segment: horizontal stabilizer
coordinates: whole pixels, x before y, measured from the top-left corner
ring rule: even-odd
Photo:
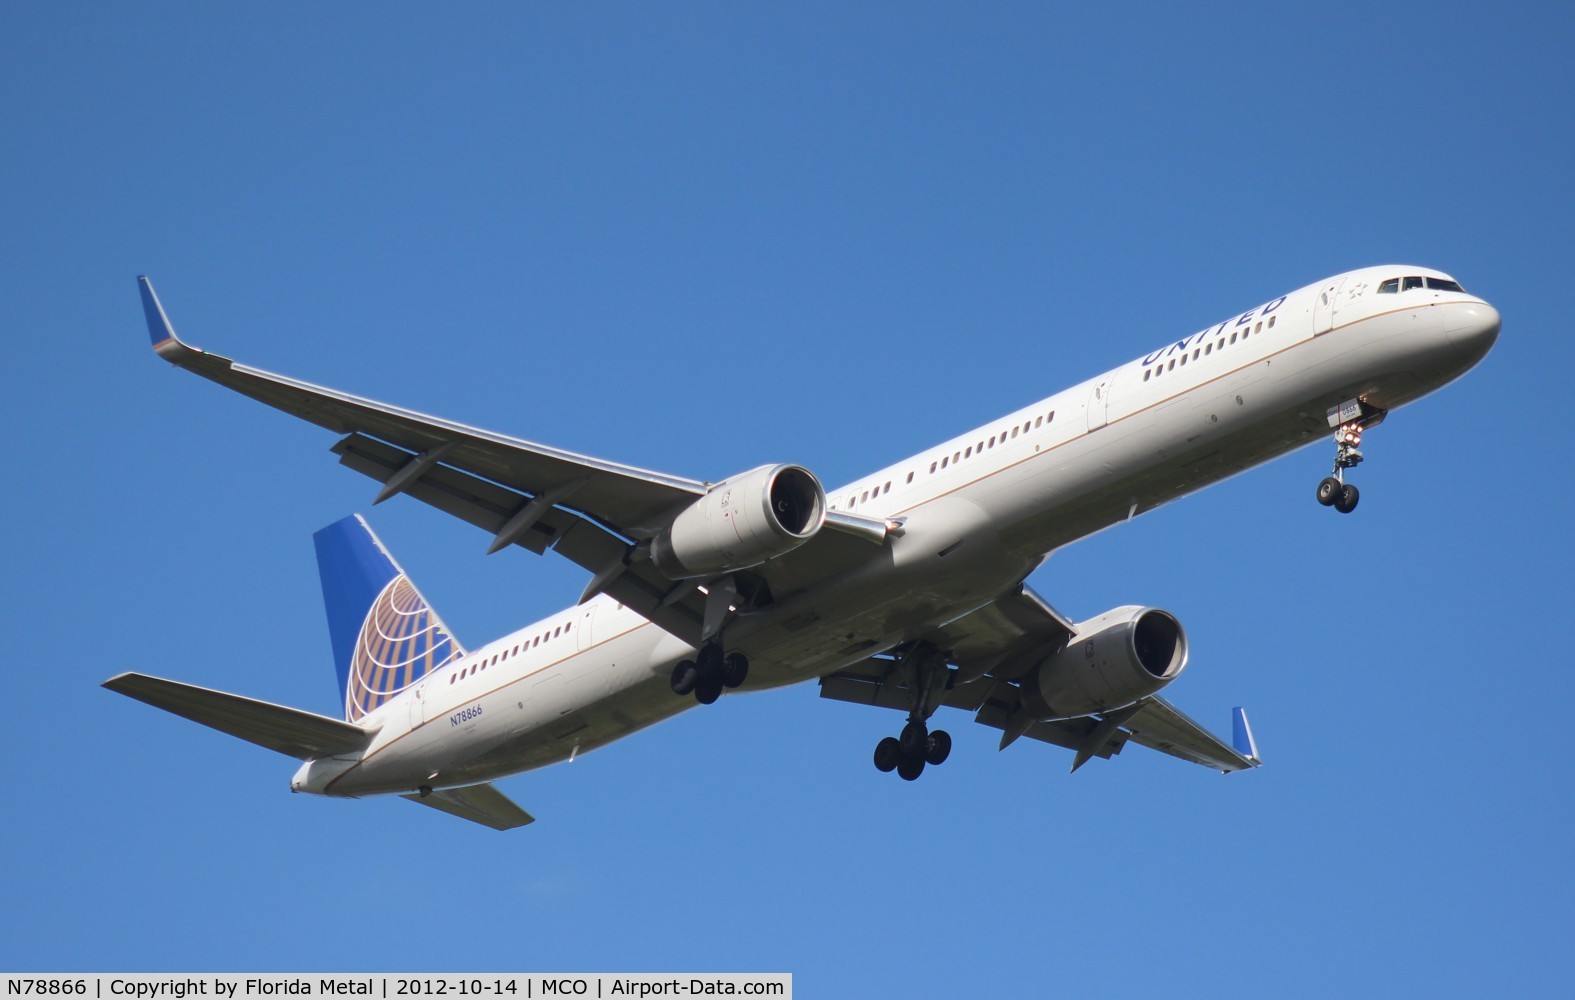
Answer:
[[[534,823],[534,818],[491,785],[483,783],[453,789],[433,791],[426,795],[406,794],[403,798],[497,830],[507,830]]]
[[[124,673],[104,682],[103,687],[225,733],[300,760],[358,752],[366,748],[374,733],[349,723],[316,714],[231,694],[137,673]]]

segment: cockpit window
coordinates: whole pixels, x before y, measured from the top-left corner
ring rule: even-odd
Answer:
[[[1424,279],[1420,276],[1408,276],[1403,279],[1403,291],[1424,288]]]
[[[1429,289],[1463,293],[1464,289],[1455,281],[1439,278],[1427,277],[1427,286]]]
[[[1378,293],[1397,293],[1399,289],[1399,283],[1400,279],[1395,278],[1382,281],[1378,287]]]

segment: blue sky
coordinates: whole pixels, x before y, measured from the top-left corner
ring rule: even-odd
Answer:
[[[4,509],[11,718],[0,739],[10,766],[0,965],[11,970],[791,970],[804,996],[1002,995],[1032,989],[1079,995],[1464,995],[1569,989],[1571,757],[1569,331],[1572,19],[1568,5],[1101,5],[391,5],[18,5],[0,37],[0,278],[13,335],[1,404],[10,433]],[[722,701],[575,762],[501,782],[540,822],[502,835],[390,800],[343,804],[287,794],[292,762],[99,690],[100,680],[130,668],[327,712],[336,693],[309,534],[372,500],[374,485],[335,466],[332,436],[166,367],[148,352],[132,276],[148,272],[186,339],[253,364],[536,440],[702,479],[793,460],[835,485],[1303,284],[1349,268],[1394,260],[1442,267],[1502,310],[1505,333],[1481,367],[1368,435],[1361,510],[1342,519],[1312,501],[1331,449],[1322,443],[1056,554],[1031,583],[1074,618],[1133,602],[1171,609],[1188,627],[1194,658],[1168,697],[1224,730],[1233,704],[1249,706],[1268,767],[1227,778],[1137,749],[1068,777],[1069,754],[1031,744],[996,753],[996,734],[955,715],[953,760],[910,785],[873,771],[869,752],[898,716],[819,700],[812,685]],[[573,601],[584,573],[516,550],[486,559],[486,537],[411,501],[391,501],[370,518],[463,641],[482,642]]]

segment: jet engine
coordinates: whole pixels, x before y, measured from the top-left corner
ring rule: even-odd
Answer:
[[[824,523],[826,511],[825,491],[814,475],[804,468],[792,465],[763,466],[724,481],[683,511],[670,526],[651,540],[651,558],[660,571],[672,579],[704,577],[751,567],[787,553],[814,536]]]
[[[1021,685],[1022,706],[1036,719],[1074,718],[1119,709],[1155,693],[1180,675],[1187,663],[1188,649],[1185,634],[1178,620],[1167,612],[1152,608],[1125,605],[1077,625],[1075,637],[1065,648],[1043,659],[1024,678]]]

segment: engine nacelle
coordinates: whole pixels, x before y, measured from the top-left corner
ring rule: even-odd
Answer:
[[[656,568],[672,579],[703,577],[751,567],[791,551],[812,537],[824,524],[826,509],[825,492],[814,475],[804,468],[789,464],[760,467],[722,482],[680,514],[669,527],[651,540],[651,555]]]
[[[1021,686],[1023,705],[1036,719],[1074,718],[1119,709],[1157,692],[1183,672],[1188,656],[1187,640],[1178,620],[1166,611],[1125,605],[1077,625],[1077,635],[1064,649],[1042,660],[1024,679]]]

